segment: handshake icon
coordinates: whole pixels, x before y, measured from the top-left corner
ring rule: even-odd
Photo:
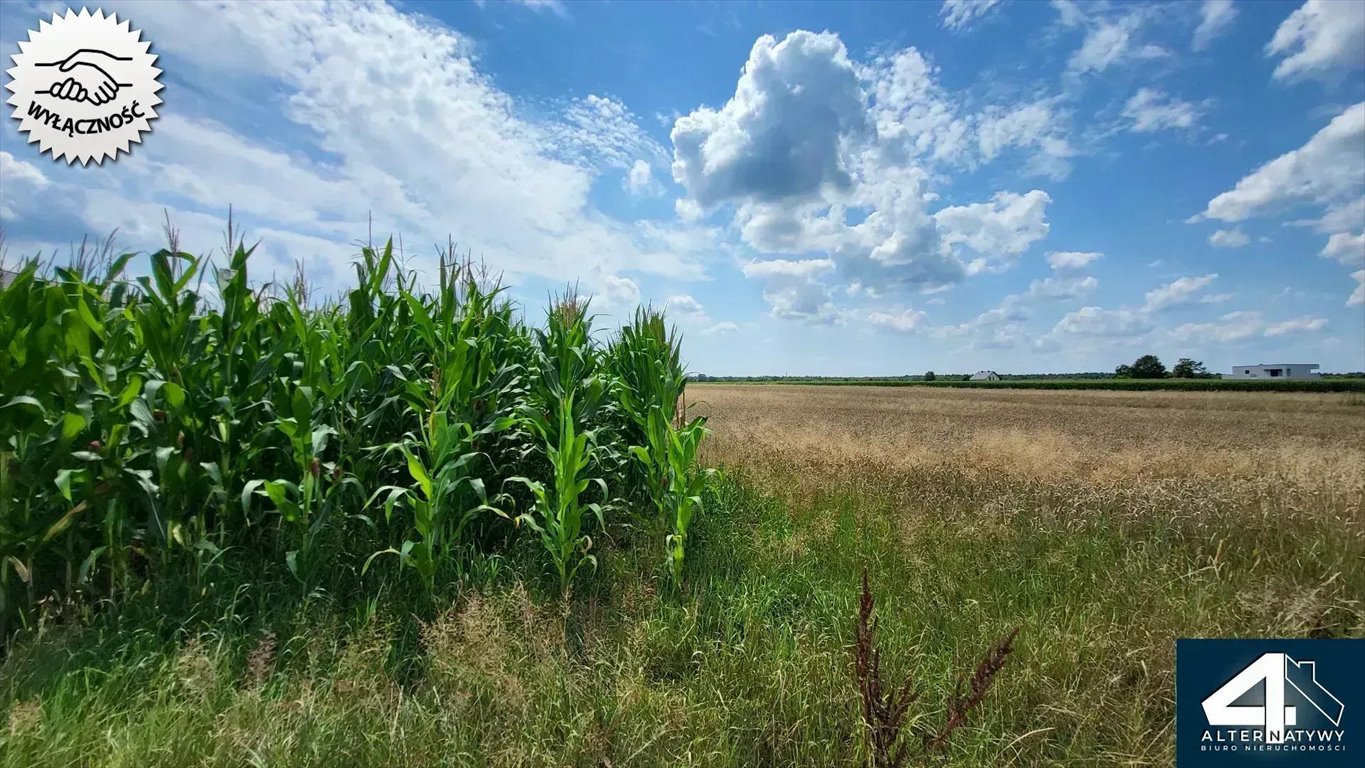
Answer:
[[[120,62],[130,62],[132,57],[120,57],[95,49],[81,49],[61,60],[36,65],[42,67],[55,67],[59,73],[47,90],[37,92],[68,101],[85,102],[99,106],[114,101],[120,88],[132,87],[127,83],[120,83],[112,72],[118,72]]]

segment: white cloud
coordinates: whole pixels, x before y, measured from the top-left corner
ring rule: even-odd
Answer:
[[[1223,230],[1216,230],[1207,240],[1213,247],[1236,248],[1244,246],[1250,243],[1250,238],[1244,233],[1237,229]]]
[[[1003,269],[1047,231],[1046,208],[1052,199],[1039,189],[1024,194],[999,191],[987,202],[949,207],[930,213],[938,195],[927,186],[936,176],[927,166],[973,167],[1015,147],[1057,160],[1072,154],[1048,101],[1020,108],[988,108],[978,115],[957,114],[957,105],[935,81],[933,66],[914,48],[878,56],[865,66],[852,62],[837,35],[797,31],[780,41],[768,35],[757,40],[731,98],[720,109],[700,108],[674,123],[674,176],[688,194],[676,209],[691,216],[729,204],[742,241],[761,253],[805,257],[820,253],[831,261],[836,279],[868,295],[952,283],[979,272]],[[791,303],[793,286],[766,291],[786,307],[803,307],[785,315],[825,317],[811,308],[823,295],[802,283],[802,301]]]
[[[1365,270],[1360,270],[1352,273],[1351,277],[1358,283],[1356,287],[1346,302],[1346,306],[1349,307],[1365,304]]]
[[[1260,312],[1252,311],[1239,311],[1226,314],[1215,322],[1201,323],[1185,323],[1171,330],[1170,335],[1175,338],[1185,340],[1206,340],[1226,343],[1243,340],[1261,334],[1264,328],[1264,320]]]
[[[1165,309],[1198,301],[1197,294],[1213,282],[1219,276],[1216,274],[1208,274],[1200,276],[1189,276],[1179,278],[1145,294],[1145,303],[1141,311],[1148,312],[1157,312]]]
[[[665,303],[666,311],[673,316],[697,318],[706,318],[702,304],[690,295],[683,294],[668,297]]]
[[[832,271],[835,263],[828,259],[807,259],[802,260],[773,260],[753,262],[744,265],[741,270],[746,277],[763,280],[765,286],[763,296],[770,306],[772,314],[777,318],[804,320],[819,323],[829,323],[838,320],[839,314],[832,302],[827,287],[816,279]]]
[[[1165,129],[1190,129],[1196,125],[1200,117],[1200,111],[1195,105],[1177,98],[1168,96],[1159,90],[1143,87],[1127,101],[1122,114],[1132,122],[1130,129],[1139,132],[1153,132]]]
[[[920,329],[923,325],[927,316],[923,311],[907,308],[897,312],[891,313],[879,311],[867,313],[867,321],[872,325],[900,332],[912,332]]]
[[[1309,0],[1287,17],[1266,47],[1267,55],[1285,57],[1276,66],[1274,77],[1279,80],[1291,81],[1314,76],[1322,77],[1333,71],[1358,69],[1365,65],[1365,5],[1351,0]]]
[[[989,107],[975,118],[978,148],[984,161],[994,160],[1004,149],[1012,147],[1036,149],[1027,166],[1028,172],[1060,179],[1068,175],[1070,167],[1069,159],[1077,154],[1065,136],[1063,116],[1055,109],[1055,101],[1050,98],[1017,105],[1011,108]]]
[[[191,98],[177,114],[158,120],[157,138],[107,172],[62,187],[61,202],[94,231],[114,226],[138,248],[156,244],[159,234],[134,218],[150,210],[147,221],[159,222],[164,207],[179,227],[213,232],[205,241],[185,239],[188,248],[207,248],[218,242],[229,203],[254,235],[288,242],[285,253],[314,259],[321,282],[347,274],[354,250],[346,244],[368,232],[371,211],[377,236],[400,232],[408,243],[445,242],[448,231],[511,280],[530,275],[556,280],[633,270],[692,280],[704,274],[705,250],[674,251],[661,233],[606,217],[588,198],[595,180],[605,167],[629,167],[628,157],[653,151],[628,125],[630,117],[617,101],[597,97],[581,100],[561,115],[535,122],[480,71],[466,39],[446,26],[383,4],[226,4],[213,8],[214,25],[203,24],[204,10],[165,2],[132,6],[132,14],[168,60],[221,104],[249,104],[273,121],[288,121],[271,129],[294,140],[289,150],[259,142],[233,127],[197,115]],[[420,251],[409,255],[412,268],[430,270],[433,262]],[[382,83],[382,87],[357,87],[356,83]]]
[[[17,217],[14,205],[22,205],[27,202],[33,202],[29,192],[46,188],[51,183],[37,166],[16,158],[8,152],[0,151],[0,179],[5,182],[8,194],[4,196],[18,201],[12,203],[0,197],[0,221],[11,220]],[[27,187],[20,196],[13,193],[21,187]]]
[[[958,103],[935,80],[938,70],[915,48],[911,47],[877,57],[859,73],[870,89],[872,103],[869,113],[881,143],[899,154],[933,161],[961,163],[966,161],[971,142],[970,134],[972,129],[970,116],[958,115]]]
[[[1141,6],[1131,6],[1132,10],[1116,15],[1103,6],[1095,6],[1098,10],[1092,13],[1082,10],[1077,4],[1063,1],[1052,3],[1060,15],[1060,22],[1067,27],[1085,26],[1087,32],[1081,47],[1068,60],[1068,71],[1075,75],[1103,72],[1111,67],[1132,60],[1154,59],[1169,56],[1171,52],[1158,45],[1140,42],[1140,32],[1148,17],[1149,11]]]
[[[649,163],[643,160],[635,160],[623,180],[623,185],[626,190],[636,195],[652,195],[662,193],[662,187],[655,179]]]
[[[1219,194],[1209,202],[1201,216],[1227,222],[1239,222],[1261,213],[1297,202],[1313,202],[1329,207],[1354,205],[1365,191],[1365,153],[1360,150],[1365,144],[1365,101],[1346,109],[1298,149],[1290,151],[1263,165],[1239,181],[1232,190]]]
[[[1321,252],[1322,257],[1330,258],[1348,266],[1365,264],[1365,232],[1353,235],[1348,232],[1341,232],[1332,235]]]
[[[1099,281],[1092,275],[1082,277],[1051,277],[1032,281],[1026,294],[1026,298],[1034,300],[1056,300],[1082,297],[1093,293],[1098,287]]]
[[[737,332],[740,328],[738,324],[730,321],[722,321],[703,329],[701,333],[705,335],[722,334],[726,333]]]
[[[847,153],[847,136],[868,130],[865,98],[859,79],[840,39],[833,33],[794,32],[780,42],[768,34],[755,41],[733,96],[719,111],[704,107],[678,119],[671,133],[674,149],[673,176],[701,206],[707,208],[726,201],[750,198],[770,202],[815,197],[823,188],[848,189],[852,184]]]
[[[873,152],[878,161],[898,162],[907,158],[971,169],[995,159],[1011,148],[1028,152],[1024,169],[1028,174],[1064,178],[1070,170],[1069,158],[1077,154],[1067,137],[1069,115],[1058,107],[1058,98],[1038,98],[1011,104],[990,104],[974,113],[964,108],[966,100],[948,92],[936,81],[938,71],[918,49],[912,47],[878,56],[859,70],[870,97],[869,113],[876,130],[878,145]]]
[[[1297,333],[1319,331],[1326,327],[1328,322],[1325,318],[1306,316],[1296,318],[1267,326],[1264,332],[1265,337],[1277,337]]]
[[[49,185],[49,181],[39,168],[31,163],[16,158],[8,152],[0,151],[0,176],[10,183],[30,185],[35,188],[42,189]]]
[[[593,293],[594,308],[608,311],[614,314],[625,315],[635,310],[641,304],[641,292],[639,286],[632,280],[609,274],[603,276]]]
[[[960,324],[933,326],[926,329],[929,335],[938,339],[966,339],[970,347],[980,349],[1004,349],[1016,347],[1028,340],[1028,330],[1025,324],[1029,317],[1029,310],[1021,301],[1021,296],[1006,296],[998,306],[983,312],[971,320]]]
[[[989,15],[997,9],[1000,4],[1000,0],[944,0],[940,12],[942,26],[949,29],[964,29],[970,26],[976,21]]]
[[[1231,0],[1204,0],[1201,9],[1201,20],[1193,35],[1191,46],[1195,51],[1203,50],[1216,37],[1235,19],[1238,11]]]
[[[632,169],[637,162],[665,162],[668,156],[666,150],[643,130],[636,115],[622,102],[612,97],[590,94],[586,97],[572,100],[556,119],[540,126],[543,136],[540,143],[546,147],[548,154],[589,169],[607,168],[618,169]]]
[[[1046,217],[1046,207],[1052,199],[1042,190],[1033,190],[1023,195],[1007,192],[997,192],[989,202],[943,208],[934,215],[942,240],[949,245],[964,245],[991,261],[1006,262],[1024,252],[1031,244],[1044,237],[1050,231]]]
[[[1215,321],[1200,323],[1186,323],[1171,329],[1170,334],[1173,338],[1185,340],[1200,340],[1224,343],[1236,342],[1256,337],[1275,338],[1294,334],[1320,331],[1328,326],[1326,318],[1303,316],[1275,323],[1268,323],[1261,312],[1244,310],[1225,314]]]
[[[1103,254],[1096,252],[1050,252],[1045,259],[1052,269],[1060,271],[1080,269],[1101,258]]]
[[[1065,315],[1056,325],[1053,330],[1053,334],[1100,337],[1130,337],[1146,333],[1152,329],[1151,321],[1143,314],[1125,309],[1108,310],[1095,306],[1086,306]]]

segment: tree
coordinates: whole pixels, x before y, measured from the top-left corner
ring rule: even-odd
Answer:
[[[1172,375],[1176,378],[1200,378],[1207,375],[1207,371],[1203,363],[1189,358],[1180,358],[1172,369]]]
[[[1120,365],[1115,370],[1116,375],[1122,378],[1151,379],[1164,378],[1167,374],[1166,368],[1155,355],[1145,355],[1140,357],[1131,365]]]
[[[931,382],[936,380],[936,375],[934,371],[930,370],[925,373],[923,379],[924,381]]]

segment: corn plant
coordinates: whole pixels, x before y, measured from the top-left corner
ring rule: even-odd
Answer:
[[[481,287],[468,264],[441,265],[440,292],[433,301],[423,301],[400,282],[399,290],[416,333],[429,355],[418,378],[403,377],[401,397],[411,410],[424,416],[417,431],[383,449],[401,453],[415,488],[388,485],[376,491],[371,501],[383,495],[387,519],[400,501],[411,513],[415,537],[377,554],[396,554],[401,562],[416,568],[429,588],[433,585],[437,564],[462,542],[466,528],[479,512],[507,515],[490,503],[481,470],[491,469],[487,454],[479,448],[515,423],[515,418],[503,412],[504,395],[516,391],[522,366],[510,358],[511,307],[499,299],[501,289]]]
[[[698,449],[706,434],[704,416],[685,423],[679,415],[686,383],[677,334],[668,332],[663,313],[644,308],[637,310],[633,323],[624,327],[610,357],[617,378],[616,395],[632,426],[630,451],[656,513],[669,528],[665,536],[666,572],[675,585],[681,584],[688,529],[692,519],[702,505],[701,494],[708,472],[696,467]]]
[[[360,249],[352,286],[335,301],[324,298],[299,272],[288,286],[250,280],[253,248],[230,235],[220,257],[186,254],[168,227],[169,247],[143,257],[81,250],[65,268],[25,261],[0,289],[0,637],[14,619],[29,624],[36,606],[52,595],[112,599],[162,581],[206,585],[226,562],[284,569],[310,590],[358,565],[368,579],[380,555],[391,554],[433,591],[444,568],[459,573],[473,548],[500,546],[526,528],[540,539],[565,594],[584,563],[595,567],[609,516],[608,480],[671,521],[668,543],[677,574],[703,476],[693,465],[703,423],[672,424],[682,385],[676,338],[662,336],[662,316],[647,314],[651,346],[636,357],[629,333],[610,348],[592,339],[587,301],[571,293],[554,302],[543,330],[525,327],[497,282],[447,250],[431,287],[403,267],[391,244]]]
[[[507,481],[527,487],[533,498],[532,508],[517,518],[538,534],[556,572],[561,592],[566,594],[575,575],[585,563],[596,567],[596,556],[590,553],[593,538],[586,531],[589,513],[601,529],[605,526],[603,503],[609,495],[601,471],[612,450],[599,442],[599,430],[590,426],[605,406],[606,383],[601,374],[600,353],[591,340],[587,301],[570,292],[552,304],[545,331],[537,331],[536,373],[529,397],[520,410],[520,424],[536,438],[548,463],[551,477],[549,484],[517,475]],[[595,487],[601,495],[598,501],[588,501],[588,492]]]

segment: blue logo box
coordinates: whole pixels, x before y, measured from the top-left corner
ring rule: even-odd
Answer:
[[[1176,644],[1176,768],[1222,768],[1240,766],[1348,767],[1365,767],[1365,639],[1179,639]]]

